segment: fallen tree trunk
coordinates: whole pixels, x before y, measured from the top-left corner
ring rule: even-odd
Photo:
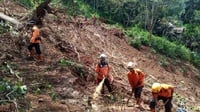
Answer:
[[[0,12],[0,18],[4,20],[8,21],[18,26],[21,24],[18,20],[4,14]]]

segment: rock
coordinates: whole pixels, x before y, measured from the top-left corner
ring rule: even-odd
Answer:
[[[40,103],[44,102],[44,99],[43,98],[39,98],[38,101],[38,103]]]
[[[196,102],[195,98],[191,96],[190,98],[189,96],[190,101],[195,102]]]

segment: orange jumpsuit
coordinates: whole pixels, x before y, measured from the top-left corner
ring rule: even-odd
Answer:
[[[100,83],[103,79],[105,76],[105,79],[104,83],[107,87],[109,92],[112,92],[112,89],[110,84],[111,80],[112,79],[108,76],[111,76],[109,74],[111,67],[107,64],[109,63],[104,62],[106,63],[101,63],[101,61],[98,65],[97,63],[95,70],[97,74],[98,74],[96,79],[97,83]],[[103,87],[102,89],[102,93],[104,93]]]
[[[138,69],[134,69],[134,70],[129,72],[127,76],[128,76],[129,84],[130,84],[132,88],[136,88],[144,86],[144,80],[145,76],[144,73],[140,72],[142,71]]]
[[[136,104],[140,105],[141,103],[142,98],[141,100],[141,95],[144,85],[144,81],[145,75],[142,71],[141,73],[141,70],[138,69],[134,69],[130,71],[127,75],[130,86],[131,84],[132,89],[132,93],[134,93],[134,97],[136,98]]]
[[[163,102],[165,106],[165,112],[171,112],[172,105],[171,101],[172,102],[174,88],[170,85],[164,84],[166,87],[164,87],[166,88],[162,87],[163,84],[161,84],[161,87],[160,91],[157,93],[153,93],[152,91],[152,95],[153,97],[150,103],[150,107],[152,111],[153,110],[152,112],[156,111],[155,110],[155,106],[157,105],[157,101],[159,100],[163,100]]]

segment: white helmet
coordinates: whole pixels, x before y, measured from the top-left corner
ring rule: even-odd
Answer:
[[[32,29],[33,30],[38,30],[38,28],[35,24]]]
[[[102,54],[98,57],[101,58],[105,58],[108,57],[104,54]]]
[[[128,68],[134,68],[135,67],[135,63],[131,62],[128,62],[127,67]]]

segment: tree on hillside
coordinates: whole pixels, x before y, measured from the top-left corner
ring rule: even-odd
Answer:
[[[200,52],[200,34],[199,30],[200,20],[200,0],[190,0],[185,2],[186,8],[185,6],[185,11],[181,16],[181,18],[186,25],[185,24],[186,28],[186,32],[185,30],[184,36],[181,41],[182,41],[182,43],[186,45],[189,48],[194,51]]]
[[[186,2],[185,1],[186,6],[185,11],[186,12],[182,14],[181,19],[182,19],[184,23],[196,24],[200,24],[200,0],[190,0]]]

